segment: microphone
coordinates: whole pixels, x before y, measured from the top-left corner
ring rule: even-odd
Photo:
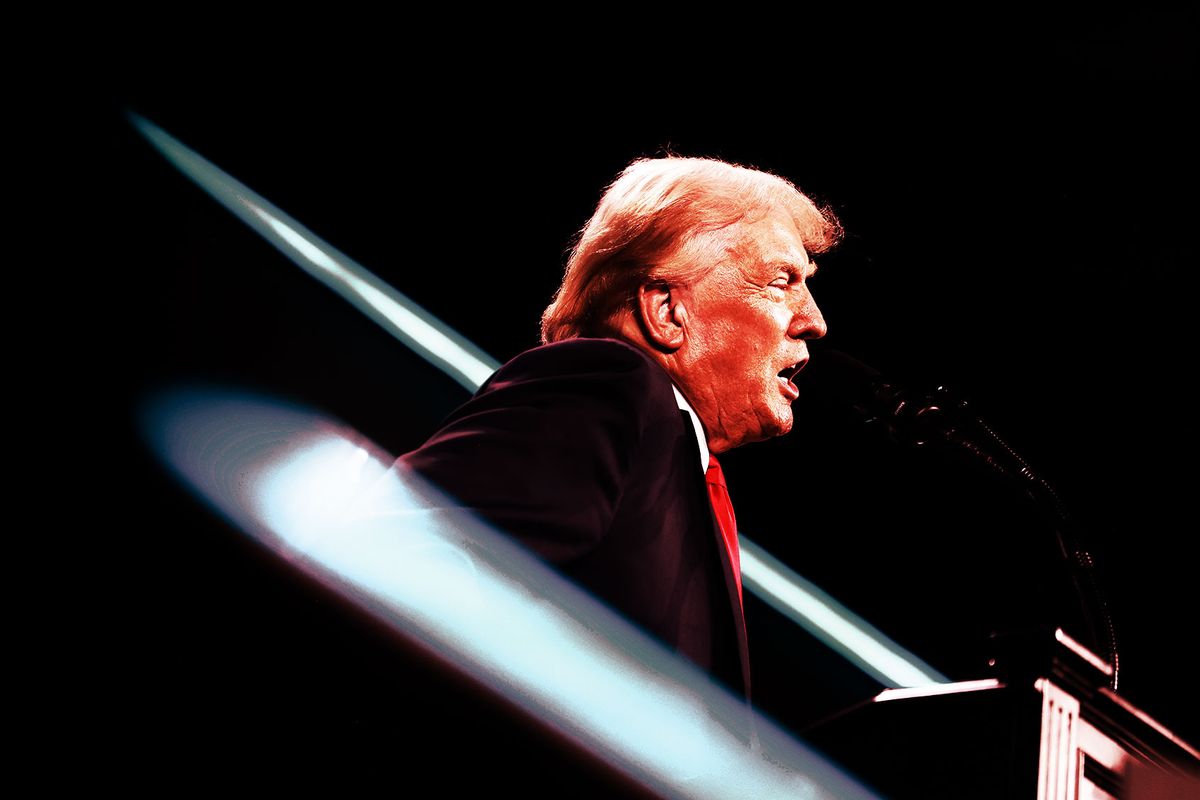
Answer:
[[[832,349],[816,350],[806,369],[798,377],[803,396],[825,406],[851,410],[867,427],[883,430],[888,438],[896,444],[918,447],[940,442],[963,445],[966,430],[974,420],[967,401],[949,386],[941,385],[928,392],[905,387],[843,351]]]
[[[874,368],[840,350],[822,348],[814,351],[806,368],[798,377],[802,397],[830,410],[848,410],[868,429],[882,431],[887,439],[900,446],[938,450],[952,457],[987,467],[989,471],[1017,484],[1034,506],[1045,513],[1054,530],[1060,554],[1066,562],[1083,616],[1095,642],[1106,649],[1113,671],[1110,687],[1117,689],[1119,661],[1115,628],[1096,575],[1094,559],[1083,545],[1081,533],[1056,491],[1025,462],[988,424],[975,415],[967,400],[945,384],[928,391],[903,386]]]

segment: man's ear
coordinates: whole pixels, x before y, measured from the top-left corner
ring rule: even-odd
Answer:
[[[685,338],[686,311],[681,301],[680,293],[661,281],[653,281],[640,286],[638,290],[638,304],[639,320],[650,342],[665,351],[670,352],[677,350],[683,345]]]

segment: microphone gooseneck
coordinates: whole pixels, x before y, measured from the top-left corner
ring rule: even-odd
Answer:
[[[884,376],[881,372],[840,351],[824,349],[815,354],[805,376],[810,387],[826,403],[851,409],[862,423],[885,434],[890,441],[904,447],[935,449],[950,457],[965,458],[1016,485],[1035,508],[1047,518],[1054,531],[1060,555],[1066,563],[1083,618],[1097,644],[1105,648],[1113,671],[1110,682],[1112,690],[1118,689],[1119,658],[1115,628],[1097,577],[1094,557],[1086,550],[1078,525],[1053,487],[1033,470],[1027,462],[984,421],[975,414],[966,398],[943,384],[930,391],[907,388]]]

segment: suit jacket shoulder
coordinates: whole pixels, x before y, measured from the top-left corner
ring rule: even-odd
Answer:
[[[613,339],[573,339],[525,351],[500,368],[468,402],[455,411],[424,445],[399,460],[549,559],[561,563],[595,547],[606,536],[631,477],[663,456],[648,452],[665,427],[679,428],[680,418],[668,375],[644,351]]]
[[[731,569],[709,502],[693,428],[678,407],[668,374],[644,352],[616,340],[576,339],[528,350],[504,365],[420,448],[400,458],[399,464],[415,471],[517,540],[734,689],[748,692],[748,652]]]

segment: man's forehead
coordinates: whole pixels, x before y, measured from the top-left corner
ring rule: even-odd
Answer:
[[[706,263],[714,267],[723,265],[747,276],[772,269],[784,267],[802,271],[807,278],[816,272],[816,265],[810,260],[801,235],[790,215],[783,213],[773,213],[750,220],[742,220],[711,230],[704,231],[686,239],[671,258],[684,263]]]
[[[812,265],[800,233],[789,214],[773,214],[755,221],[738,223],[726,243],[725,249],[730,256],[750,262],[748,265],[790,266],[808,268]]]

